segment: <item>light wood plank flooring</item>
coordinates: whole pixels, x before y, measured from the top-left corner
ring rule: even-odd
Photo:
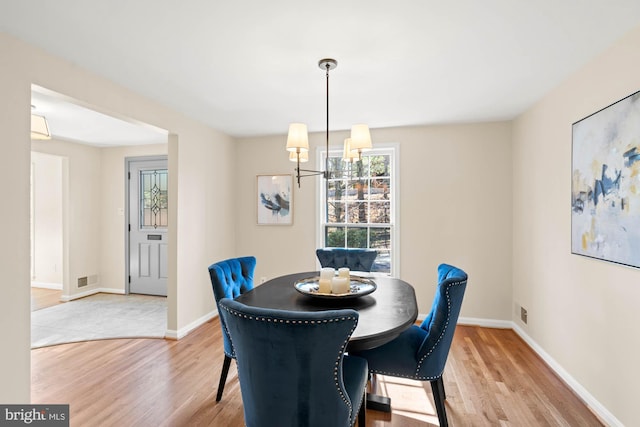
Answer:
[[[31,312],[35,311],[62,303],[60,300],[62,294],[62,290],[58,290],[50,289],[43,288],[31,287]]]
[[[32,350],[32,404],[69,403],[71,426],[210,426],[239,427],[244,425],[240,390],[234,361],[230,370],[222,402],[215,403],[215,394],[223,358],[221,330],[217,319],[213,319],[179,341],[144,339],[107,340],[62,345]],[[445,372],[446,402],[450,425],[455,426],[598,426],[602,425],[590,411],[553,373],[513,331],[466,326],[458,326]],[[417,427],[438,425],[429,384],[380,376],[380,394],[391,396],[393,412],[389,414],[367,410],[367,426]]]

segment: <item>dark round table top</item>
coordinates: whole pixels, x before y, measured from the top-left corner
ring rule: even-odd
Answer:
[[[302,294],[294,288],[295,282],[307,278],[318,276],[319,272],[306,272],[282,276],[270,280],[239,296],[236,300],[246,305],[267,308],[296,311],[314,311],[350,308],[359,312],[358,324],[351,337],[346,351],[359,351],[377,347],[390,341],[412,325],[417,320],[418,310],[414,290],[411,285],[399,279],[384,277],[370,277],[376,282],[377,288],[373,293],[355,298],[341,299],[324,299]]]

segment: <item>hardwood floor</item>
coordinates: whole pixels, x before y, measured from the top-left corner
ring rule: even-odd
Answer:
[[[215,403],[215,394],[223,359],[221,330],[217,319],[213,319],[179,341],[144,339],[109,340],[68,344],[32,350],[32,404],[70,403],[70,426],[210,426],[239,427],[244,425],[241,397],[235,362],[231,366],[222,401]],[[589,410],[513,331],[458,325],[445,372],[446,401],[449,423],[454,426],[603,426]],[[391,397],[393,410],[390,414],[367,410],[367,426],[413,427],[438,425],[429,384],[379,375],[380,393]]]
[[[61,304],[60,299],[62,294],[62,290],[58,290],[50,289],[43,288],[31,287],[31,312],[36,311],[41,309],[59,304]]]

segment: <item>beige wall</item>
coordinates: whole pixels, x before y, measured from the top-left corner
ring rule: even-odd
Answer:
[[[0,223],[5,224],[3,240],[4,244],[0,245],[0,290],[2,294],[0,301],[0,326],[3,332],[2,350],[0,354],[0,401],[15,404],[29,402],[30,398],[29,376],[30,370],[30,242],[29,234],[30,219],[30,141],[29,137],[30,81],[20,78],[5,78],[19,73],[10,59],[14,56],[10,45],[6,44],[4,38],[0,37],[0,55],[3,59],[0,63],[0,121],[0,145],[2,152],[0,159],[0,181],[9,185],[4,185],[2,200],[4,209],[0,209]]]
[[[68,299],[83,292],[100,287],[100,241],[98,237],[102,220],[102,206],[100,184],[102,171],[101,164],[101,152],[99,148],[64,141],[50,140],[48,141],[32,141],[32,150],[39,153],[44,153],[63,157],[63,190],[62,195],[66,200],[63,204],[63,220],[66,224],[63,228],[63,247],[67,256],[63,256],[63,298]],[[77,288],[78,278],[95,276],[97,280],[85,287]]]
[[[49,287],[54,286],[62,287],[63,279],[62,273],[63,267],[63,244],[62,240],[63,210],[62,202],[63,198],[62,184],[63,180],[63,159],[59,156],[32,152],[31,158],[32,164],[32,239],[31,244],[32,262],[32,285]]]
[[[171,199],[169,215],[177,218],[176,254],[179,260],[178,273],[180,280],[177,284],[176,292],[178,301],[177,321],[181,328],[191,324],[202,316],[215,310],[207,267],[213,259],[226,258],[235,256],[235,243],[233,234],[226,225],[235,222],[235,212],[225,208],[233,203],[233,165],[235,161],[233,145],[230,139],[228,144],[183,144],[181,133],[177,156],[172,156],[171,141],[169,146],[170,194],[176,194],[171,180],[178,177],[178,199],[177,211],[171,211]],[[172,176],[172,157],[177,157],[179,174]],[[169,232],[170,241],[175,237]]]
[[[640,370],[637,357],[640,352],[640,335],[637,331],[636,322],[640,300],[639,271],[635,269],[571,254],[570,230],[571,164],[571,124],[640,89],[640,29],[639,27],[545,97],[532,108],[515,121],[513,158],[514,172],[514,261],[513,278],[514,302],[527,307],[529,316],[528,326],[514,319],[537,343],[613,415],[611,422],[629,426],[640,425],[640,413],[637,409],[637,398],[640,394]]]
[[[22,403],[29,401],[30,364],[29,241],[29,192],[30,158],[29,124],[31,83],[71,97],[106,114],[129,118],[170,131],[169,156],[170,189],[174,199],[170,203],[170,235],[173,242],[170,246],[169,287],[169,329],[178,333],[211,312],[214,307],[206,266],[209,260],[236,255],[232,229],[219,224],[233,224],[235,215],[232,210],[219,208],[232,205],[234,169],[235,153],[231,138],[159,105],[132,92],[10,37],[0,33],[0,94],[0,123],[2,152],[0,178],[7,184],[2,203],[13,208],[0,210],[0,221],[8,226],[4,240],[11,243],[0,246],[0,269],[3,273],[0,306],[0,323],[3,329],[3,350],[0,354],[0,401]],[[95,182],[97,192],[102,189],[102,181]],[[89,265],[94,254],[87,254]],[[69,221],[75,213],[69,211]]]
[[[463,317],[511,321],[511,236],[512,210],[510,123],[496,123],[425,127],[378,129],[372,130],[372,138],[376,144],[397,143],[399,147],[400,163],[400,277],[415,286],[421,314],[429,312],[435,290],[437,265],[443,261],[466,269],[470,277],[462,313]],[[312,270],[316,269],[315,240],[317,213],[316,178],[304,178],[300,189],[294,188],[293,226],[257,226],[256,221],[256,175],[291,173],[295,166],[288,159],[284,149],[286,135],[238,140],[238,157],[240,161],[236,177],[240,190],[236,199],[238,252],[242,255],[254,255],[258,258],[256,276],[269,278],[294,271]],[[307,165],[315,165],[315,147],[324,143],[324,134],[310,135],[311,161]],[[342,141],[345,137],[344,131],[331,134],[331,141]]]
[[[235,204],[232,208],[236,213],[235,229],[237,240],[237,250],[239,255],[254,255],[257,259],[255,277],[271,278],[297,271],[312,271],[316,269],[315,252],[315,231],[316,205],[315,178],[304,178],[300,189],[294,182],[293,197],[293,226],[257,226],[257,175],[282,174],[293,173],[295,165],[288,160],[287,153],[284,149],[286,135],[269,137],[241,139],[237,141],[237,151],[238,165],[235,178],[238,190],[235,199]],[[323,139],[317,135],[310,135],[310,142],[312,146],[319,144]],[[309,169],[314,169],[315,148],[311,148],[310,155]]]

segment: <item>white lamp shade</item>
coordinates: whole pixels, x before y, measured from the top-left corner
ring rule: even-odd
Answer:
[[[293,162],[297,162],[298,160],[298,154],[299,156],[299,160],[301,163],[308,162],[309,158],[308,157],[308,151],[302,151],[298,153],[294,151],[290,151],[289,156],[289,160]]]
[[[33,114],[31,114],[31,139],[35,139],[44,140],[51,139],[47,123],[45,117]]]
[[[291,123],[289,127],[286,149],[287,151],[298,152],[305,152],[309,150],[308,138],[307,125],[300,123]]]
[[[357,151],[352,151],[351,146],[351,138],[347,138],[344,140],[343,161],[347,162],[351,162],[355,159],[356,160],[358,159],[358,155]]]
[[[372,149],[372,143],[368,126],[363,124],[352,125],[351,132],[351,142],[350,146],[352,151],[360,152]]]

